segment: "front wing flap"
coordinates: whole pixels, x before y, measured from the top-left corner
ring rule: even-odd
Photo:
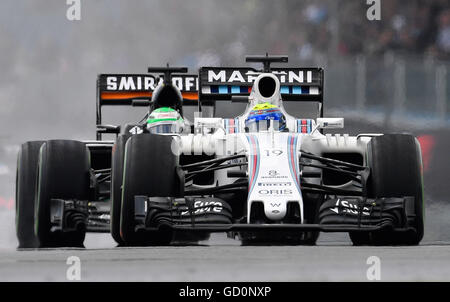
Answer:
[[[143,196],[135,196],[135,213],[136,229],[146,230],[150,231],[165,227],[180,231],[219,232],[233,232],[300,231],[344,232],[357,231],[374,231],[384,229],[391,229],[409,231],[408,224],[414,217],[414,197],[369,199],[352,197],[346,198],[330,199],[323,203],[319,211],[319,222],[315,224],[299,224],[281,223],[259,224],[236,223],[232,220],[231,207],[224,201],[217,198],[150,198]]]

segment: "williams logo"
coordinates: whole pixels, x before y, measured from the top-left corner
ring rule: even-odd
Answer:
[[[276,170],[271,170],[269,171],[267,176],[263,176],[260,178],[267,179],[283,179],[288,178],[288,177],[284,175],[280,175],[280,173]]]

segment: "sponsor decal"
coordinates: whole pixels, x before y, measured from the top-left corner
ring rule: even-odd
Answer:
[[[266,176],[261,176],[261,178],[266,179],[277,179],[288,178],[288,177],[284,175],[280,175],[280,173],[276,170],[270,170]]]
[[[263,189],[258,191],[258,194],[263,195],[270,195],[274,196],[287,195],[292,195],[292,193],[293,193],[291,189]]]
[[[105,83],[101,83],[101,87],[105,87],[105,91],[113,91],[117,92],[124,91],[152,91],[156,88],[158,84],[162,83],[163,77],[158,78],[150,75],[111,75],[101,79],[105,81]],[[177,87],[180,91],[184,91],[186,92],[190,91],[194,92],[198,90],[198,80],[197,76],[172,76],[172,84]]]
[[[279,172],[275,170],[270,170],[269,173],[270,176],[275,176],[279,175]]]
[[[289,187],[293,184],[290,182],[267,182],[261,183],[262,182],[258,183],[258,186],[267,187],[274,187],[278,186],[283,187]]]
[[[246,84],[253,83],[256,79],[260,73],[254,70],[237,69],[235,70],[217,70],[207,70],[207,79],[208,83],[241,83]],[[281,84],[302,84],[307,83],[309,84],[313,82],[313,70],[273,70],[272,73],[277,76]]]
[[[135,126],[129,130],[129,133],[134,134],[139,134],[143,133],[143,129],[142,128],[138,126]]]
[[[335,206],[337,207],[329,209],[337,214],[342,213],[354,215],[358,215],[359,213],[359,208],[358,203],[355,199],[355,201],[351,201],[339,199],[337,199]],[[366,216],[370,216],[370,209],[367,207],[363,207],[362,215]]]
[[[207,213],[221,213],[223,208],[222,202],[218,201],[211,201],[197,200],[195,201],[194,202],[194,210],[193,215],[195,215]],[[181,214],[183,216],[190,215],[190,211],[182,211]]]

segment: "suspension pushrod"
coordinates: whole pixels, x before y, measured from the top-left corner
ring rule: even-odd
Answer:
[[[354,168],[358,170],[362,170],[366,169],[366,167],[338,160],[328,158],[317,156],[314,155],[309,153],[301,152],[301,157],[305,157],[306,158],[315,160],[323,162],[335,164],[344,166]]]
[[[186,175],[192,175],[209,172],[218,170],[222,169],[235,167],[240,166],[247,165],[247,163],[238,163],[234,164],[224,165],[214,167],[212,168],[201,170],[196,170],[187,172]]]
[[[300,187],[323,190],[322,191],[325,193],[330,194],[344,195],[361,196],[364,194],[360,191],[349,190],[334,188],[327,186],[319,185],[310,183],[302,182]],[[304,190],[303,188],[301,189]]]
[[[227,189],[244,188],[248,189],[248,182],[240,182],[236,183],[230,184],[225,185],[208,188],[204,188],[191,190],[185,190],[184,194],[187,195],[198,195],[215,193],[222,190]]]
[[[346,174],[354,180],[357,181],[361,182],[361,180],[356,176],[360,176],[357,172],[349,171],[333,167],[324,166],[312,164],[300,164],[305,167],[310,167],[328,170],[337,172],[341,173]]]
[[[235,159],[240,158],[242,158],[246,156],[245,154],[239,154],[241,155],[236,155],[218,158],[213,159],[200,162],[181,166],[182,169],[185,169],[199,166],[212,164],[215,163],[220,163],[226,161]]]

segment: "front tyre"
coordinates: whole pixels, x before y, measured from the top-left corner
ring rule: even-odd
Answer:
[[[83,247],[83,243],[85,236],[86,229],[65,232],[52,230],[50,214],[52,199],[73,200],[87,201],[89,197],[90,178],[89,174],[90,166],[89,152],[85,144],[81,142],[69,140],[51,140],[44,143],[40,149],[38,163],[38,173],[36,185],[35,214],[35,233],[39,241],[39,247]]]
[[[184,183],[178,175],[177,170],[179,160],[179,156],[172,151],[172,144],[173,138],[170,136],[150,134],[139,134],[131,137],[126,144],[125,151],[124,174],[122,188],[122,199],[120,227],[120,234],[126,245],[136,246],[157,245],[166,245],[170,243],[172,239],[172,231],[168,229],[161,229],[157,231],[136,230],[135,211],[135,196],[160,197],[181,197],[184,187]]]
[[[388,134],[372,138],[368,145],[368,165],[371,170],[367,185],[369,198],[373,198],[413,196],[415,198],[414,207],[414,212],[407,224],[411,231],[405,232],[386,230],[372,232],[369,234],[355,234],[350,233],[350,237],[355,245],[367,244],[380,245],[418,245],[422,239],[424,234],[424,205],[422,171],[422,161],[420,147],[417,140],[414,136],[405,134]]]

